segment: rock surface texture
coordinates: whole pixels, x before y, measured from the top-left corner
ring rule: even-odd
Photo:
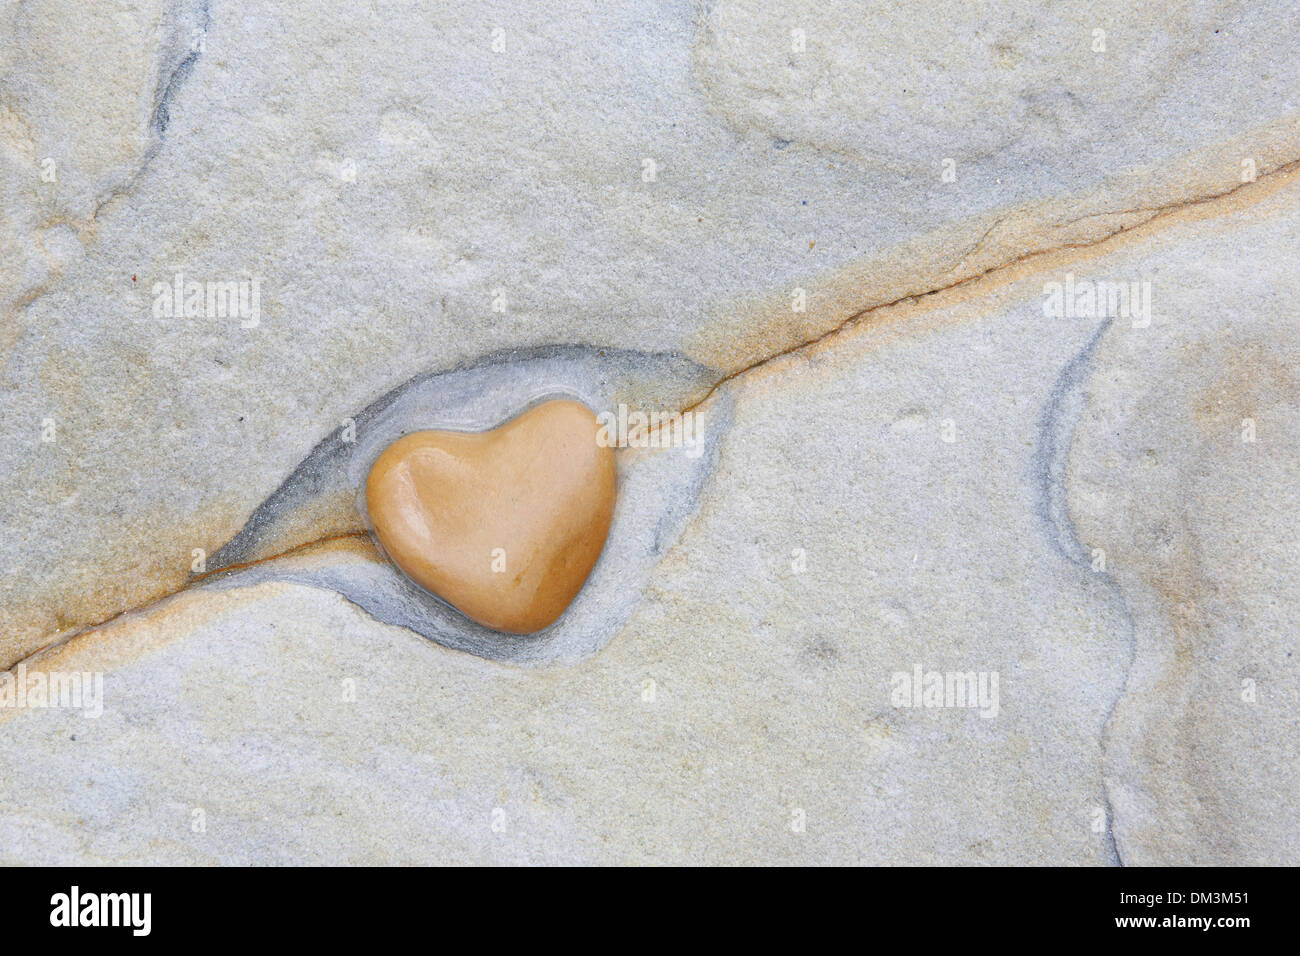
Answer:
[[[277,0],[139,0],[130,4],[0,3],[0,665],[0,863],[791,863],[1300,864],[1300,268],[1300,5],[1239,0],[829,4],[812,0],[481,0],[452,5],[398,0],[326,8]],[[618,496],[602,556],[569,612],[540,640],[499,635],[415,593],[373,545],[360,505],[366,474],[384,447],[409,431],[488,428],[551,395],[571,395],[615,423]],[[81,704],[58,697],[76,674]]]

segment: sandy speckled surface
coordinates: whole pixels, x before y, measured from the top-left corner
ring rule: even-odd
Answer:
[[[428,4],[393,0],[329,11],[279,0],[156,0],[101,14],[69,0],[0,4],[0,422],[0,659],[21,674],[102,674],[104,712],[0,705],[0,863],[801,863],[1294,864],[1300,861],[1300,663],[1295,506],[1300,494],[1300,73],[1293,3],[1015,3],[954,13],[943,3],[834,4],[753,0]],[[619,494],[606,552],[566,618],[534,644],[516,644],[422,600],[371,546],[356,500],[377,449],[409,429],[498,423],[548,393],[701,416],[701,446],[617,450]],[[899,706],[893,676],[914,669],[998,675],[994,709]],[[155,287],[259,279],[257,318],[157,316]],[[1051,315],[1048,290],[1100,282],[1146,288],[1150,315],[1103,309]]]

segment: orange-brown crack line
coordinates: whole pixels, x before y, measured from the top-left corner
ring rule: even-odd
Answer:
[[[1122,225],[1098,238],[1084,242],[1068,243],[1019,256],[970,276],[920,293],[913,293],[865,307],[823,332],[798,344],[768,353],[719,378],[698,398],[680,409],[678,415],[699,409],[730,382],[789,356],[810,350],[880,313],[921,301],[969,289],[992,278],[1006,274],[1006,282],[1018,280],[1033,271],[1024,267],[1068,256],[1067,262],[1083,260],[1088,253],[1095,257],[1111,251],[1113,244],[1124,238],[1135,241],[1154,232],[1156,228],[1174,224],[1178,214],[1200,212],[1202,218],[1215,218],[1238,210],[1230,201],[1236,197],[1248,205],[1260,202],[1292,184],[1300,177],[1300,158],[1259,175],[1253,182],[1240,183],[1203,197],[1162,205],[1094,214],[1081,218],[1094,218],[1099,215],[1121,216],[1149,212],[1149,216],[1137,223]],[[368,531],[356,531],[305,541],[272,555],[197,576],[183,587],[159,596],[144,605],[118,612],[96,623],[85,625],[73,634],[62,635],[11,665],[10,669],[55,645],[103,625],[126,613],[150,607],[212,575],[270,562],[314,546],[348,538],[368,538]],[[657,428],[646,431],[647,436],[665,426],[661,423]]]

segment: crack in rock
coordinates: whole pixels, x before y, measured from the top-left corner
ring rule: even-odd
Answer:
[[[692,516],[715,461],[730,416],[729,401],[712,403],[707,415],[695,411],[702,436],[694,447],[631,448],[618,452],[619,490],[614,519],[602,556],[573,604],[552,627],[529,637],[504,635],[474,623],[440,599],[417,586],[388,562],[354,552],[340,560],[282,560],[288,542],[301,546],[323,519],[356,529],[363,517],[360,490],[373,461],[388,444],[411,431],[445,428],[476,431],[495,426],[543,398],[565,394],[617,417],[619,404],[642,410],[675,412],[684,397],[703,388],[715,373],[677,356],[571,346],[501,353],[453,370],[422,375],[383,396],[325,438],[253,514],[241,531],[210,560],[212,571],[195,583],[200,588],[223,589],[270,581],[284,581],[334,590],[381,622],[409,628],[442,645],[495,660],[516,663],[573,662],[598,652],[630,617],[655,565]]]

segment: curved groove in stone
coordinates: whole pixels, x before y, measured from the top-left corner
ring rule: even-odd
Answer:
[[[1036,494],[1035,509],[1054,548],[1072,564],[1085,566],[1091,563],[1088,550],[1079,539],[1069,514],[1064,481],[1071,438],[1085,404],[1084,387],[1093,370],[1093,361],[1098,344],[1114,321],[1108,318],[1101,322],[1084,346],[1064,368],[1055,382],[1039,422],[1037,445],[1033,460]]]
[[[342,426],[315,447],[286,481],[257,509],[241,531],[209,561],[216,574],[198,583],[203,588],[223,589],[270,581],[286,581],[334,590],[383,622],[409,628],[445,646],[495,660],[517,663],[572,662],[599,652],[630,616],[655,564],[683,529],[712,470],[730,411],[729,396],[711,402],[707,417],[696,409],[704,433],[697,447],[639,448],[618,451],[619,498],[607,543],[583,590],[556,624],[532,637],[507,636],[476,624],[438,598],[421,589],[386,561],[357,559],[307,566],[269,559],[288,549],[276,544],[295,540],[295,516],[328,514],[355,530],[364,527],[357,497],[372,462],[385,447],[404,434],[434,427],[477,431],[497,425],[539,399],[558,394],[572,395],[596,410],[617,412],[619,404],[649,411],[674,412],[713,381],[715,372],[676,356],[570,346],[497,353],[467,367],[422,375],[378,399],[354,418],[355,441],[347,442],[348,426]]]
[[[1031,464],[1035,489],[1034,507],[1045,534],[1055,551],[1079,570],[1084,585],[1103,589],[1126,623],[1128,654],[1124,679],[1108,705],[1103,722],[1103,740],[1110,724],[1116,707],[1127,691],[1128,674],[1133,664],[1136,646],[1131,615],[1120,584],[1108,570],[1093,571],[1091,551],[1080,538],[1069,508],[1067,479],[1069,455],[1076,429],[1087,404],[1086,387],[1094,372],[1100,344],[1115,322],[1111,317],[1100,322],[1083,346],[1065,366],[1056,379],[1039,420],[1037,443]],[[1115,866],[1124,865],[1114,833],[1115,813],[1108,783],[1103,779],[1100,803],[1105,814],[1105,850],[1108,861]]]
[[[181,87],[190,76],[202,53],[202,49],[195,49],[193,41],[194,32],[206,38],[211,22],[210,0],[199,0],[195,2],[178,3],[173,10],[173,26],[180,34],[178,47],[174,47],[170,57],[173,63],[164,65],[160,72],[159,80],[155,93],[149,126],[159,139],[165,134],[170,122],[170,104]],[[141,167],[147,165],[157,147],[157,139]],[[191,27],[191,37],[188,42],[184,36],[185,27],[192,23],[197,25]]]

